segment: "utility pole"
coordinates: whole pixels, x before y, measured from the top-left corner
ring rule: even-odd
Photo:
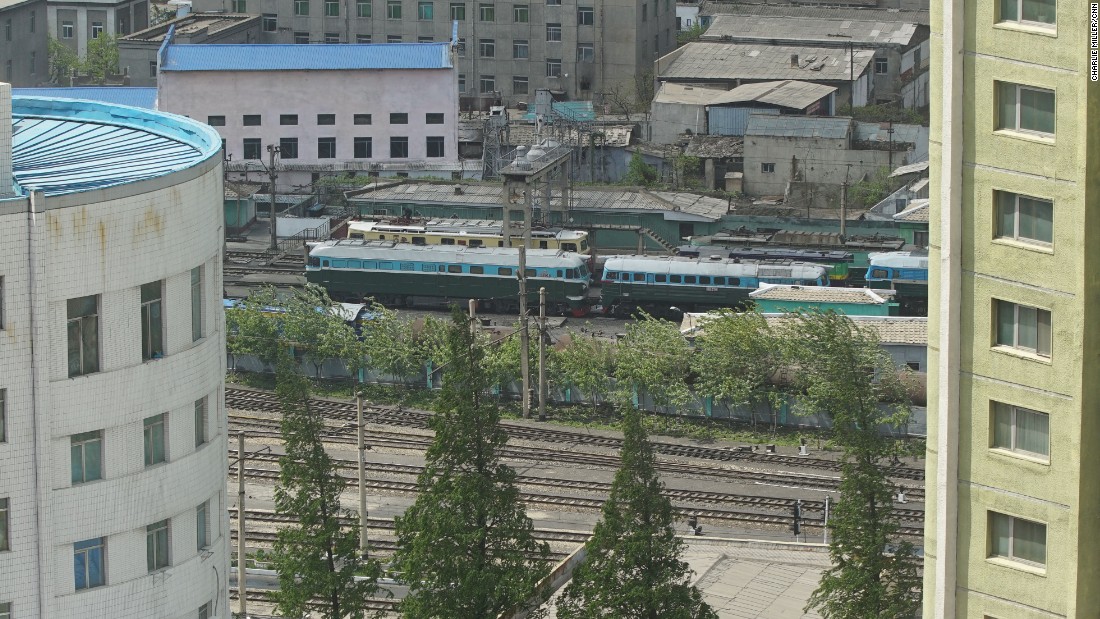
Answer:
[[[893,127],[893,123],[892,119],[889,123],[887,131],[889,138],[889,152],[888,154],[890,171],[893,172],[893,135],[894,131]]]
[[[523,239],[519,249],[517,274],[519,286],[520,327],[521,347],[520,355],[521,365],[522,385],[521,402],[522,416],[525,420],[530,418],[530,406],[531,402],[530,393],[529,326],[527,311],[526,254],[531,241],[531,228],[533,191],[528,190],[525,197]]]
[[[361,389],[356,391],[357,416],[357,433],[358,467],[359,508],[360,530],[360,553],[365,559],[368,555],[368,542],[367,525],[368,517],[366,499],[365,474],[365,453],[366,449],[364,431],[363,396]]]
[[[237,560],[238,568],[237,576],[239,600],[239,616],[243,619],[247,619],[246,554],[245,490],[244,472],[245,466],[245,453],[244,449],[245,433],[239,431],[238,436],[238,527],[238,556]]]
[[[267,171],[269,176],[271,204],[270,213],[271,235],[271,249],[274,253],[278,251],[277,233],[276,204],[276,182],[277,176],[275,162],[276,155],[280,153],[280,147],[269,143],[266,148],[269,154],[269,163]]]
[[[546,291],[545,287],[540,287],[539,294],[540,309],[539,324],[539,363],[538,367],[539,379],[539,390],[538,417],[539,421],[546,421],[546,415],[547,385],[546,378],[546,342],[547,334],[546,311]]]
[[[830,506],[831,499],[830,495],[826,495],[824,499],[824,515],[823,538],[823,544],[828,545],[828,525]]]
[[[840,230],[841,240],[843,240],[846,235],[847,200],[849,183],[848,185],[850,168],[852,164],[847,164],[844,183],[842,184],[841,191],[841,197],[840,206],[841,210],[840,217]]]

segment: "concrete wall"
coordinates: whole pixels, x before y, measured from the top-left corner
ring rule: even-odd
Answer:
[[[157,53],[163,41],[158,38],[148,41],[122,38],[119,42],[119,66],[122,71],[128,70],[131,77],[130,86],[137,87],[154,87],[157,83]],[[178,44],[246,44],[261,42],[261,21],[257,16],[232,27],[210,34],[204,28],[197,31],[185,28],[175,34],[174,42]]]
[[[158,109],[205,121],[212,115],[226,116],[226,126],[215,127],[226,141],[226,152],[236,162],[244,159],[243,138],[261,138],[262,158],[267,161],[266,144],[278,144],[282,137],[298,139],[298,159],[282,158],[283,164],[338,165],[344,162],[358,162],[365,167],[371,163],[457,163],[457,98],[454,69],[430,70],[354,71],[163,72],[160,77]],[[408,159],[390,158],[390,139],[393,135],[409,137]],[[373,153],[370,159],[354,159],[354,137],[370,137],[373,141]],[[426,136],[444,136],[444,157],[427,159],[426,154]],[[318,159],[318,141],[319,137],[336,137],[336,159]],[[425,125],[425,113],[444,113],[444,125]],[[390,113],[408,113],[408,125],[389,124]],[[336,114],[336,125],[317,125],[319,113]],[[281,114],[298,114],[298,126],[279,125]],[[261,126],[243,126],[245,114],[261,114]],[[354,125],[353,115],[372,114],[371,125]]]
[[[707,119],[706,106],[698,104],[662,103],[654,102],[651,106],[652,113],[650,119],[651,134],[650,141],[656,144],[673,144],[685,130],[689,130],[696,134],[706,134]]]
[[[9,83],[15,87],[32,87],[49,81],[47,3],[43,0],[33,0],[0,10],[0,81]],[[10,28],[11,38],[6,36]]]
[[[870,176],[883,167],[897,166],[909,163],[912,155],[906,152],[894,152],[892,156],[888,151],[868,150],[845,150],[842,140],[749,136],[745,142],[744,165],[744,181],[745,193],[751,195],[783,195],[792,178],[815,184],[839,186],[846,181],[853,184],[866,176]],[[764,162],[774,164],[774,173],[762,172]]]
[[[81,2],[77,0],[59,0],[48,4],[48,28],[52,36],[75,51],[82,58],[86,56],[88,43],[93,37],[93,26],[97,23],[102,24],[104,33],[111,35],[124,35],[147,27],[149,22],[148,2],[144,0],[121,0],[117,2]],[[74,36],[68,39],[63,36],[63,26],[65,21],[73,21]]]

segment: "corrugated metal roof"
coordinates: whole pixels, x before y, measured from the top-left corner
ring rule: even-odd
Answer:
[[[663,80],[730,80],[743,79],[766,80],[845,81],[860,77],[865,72],[874,55],[872,50],[850,50],[845,49],[781,45],[769,45],[761,43],[742,44],[711,42],[693,42],[676,51],[681,54],[658,76]],[[792,66],[791,57],[798,56],[798,65]]]
[[[889,45],[908,45],[914,37],[918,25],[900,19],[888,21],[883,19],[875,20],[831,19],[788,17],[773,17],[749,15],[716,15],[702,37],[705,40],[720,40],[726,37],[736,40],[747,40],[756,39],[773,41],[778,40],[800,41],[807,44],[824,43],[832,45],[855,43]]]
[[[923,346],[927,345],[927,317],[859,316],[851,315],[846,317],[858,327],[877,335],[881,345],[906,345]],[[712,313],[684,313],[680,329],[683,334],[697,337],[704,334],[706,322],[714,317]],[[763,314],[769,325],[781,327],[792,320],[790,314]]]
[[[746,129],[746,136],[793,137],[807,137],[834,139],[842,139],[847,136],[850,128],[851,119],[843,117],[813,117],[789,115],[769,115],[753,114],[749,119]]]
[[[923,172],[929,169],[929,161],[923,161],[898,167],[890,175],[890,177],[896,177],[916,173]]]
[[[692,86],[664,81],[660,86],[653,100],[654,103],[665,103],[684,104],[705,105],[710,103],[718,96],[730,92],[720,88],[708,88],[700,86]]]
[[[13,171],[16,182],[24,189],[38,189],[50,196],[108,187],[157,177],[190,167],[219,154],[221,144],[219,135],[211,128],[180,116],[94,102],[33,97],[14,97],[13,102]]]
[[[235,44],[168,45],[161,71],[249,71],[316,70],[403,69],[443,69],[452,67],[448,43],[396,43],[392,44],[290,44],[283,45]]]
[[[854,137],[859,140],[887,142],[891,139],[890,129],[893,130],[892,136],[893,142],[902,142],[915,143],[922,139],[922,127],[918,125],[897,123],[860,122],[856,121],[854,131]]]
[[[782,301],[786,301],[880,305],[889,302],[895,293],[891,290],[875,290],[864,288],[852,288],[762,284],[759,288],[749,294],[751,299],[762,299]]]
[[[920,199],[911,201],[909,208],[894,215],[893,219],[897,221],[918,222],[929,222],[930,218],[929,199]],[[921,179],[925,181],[928,179]]]
[[[12,89],[13,96],[31,96],[85,100],[118,105],[124,105],[147,109],[155,109],[157,91],[156,87],[61,87],[57,88],[16,88]]]
[[[711,135],[693,135],[683,153],[688,156],[707,158],[721,158],[738,157],[743,155],[743,139],[739,136]]]
[[[746,84],[721,94],[711,100],[710,105],[746,102],[752,101],[796,109],[803,109],[836,91],[836,87],[796,80],[783,80]]]
[[[591,121],[595,120],[595,112],[591,101],[551,101],[551,108],[555,115],[574,121]],[[528,111],[521,115],[519,119],[531,122],[535,122],[535,112],[532,105]]]
[[[199,33],[210,35],[238,26],[245,25],[250,21],[259,23],[260,15],[224,13],[211,13],[199,12],[189,14],[169,20],[139,31],[120,37],[120,41],[162,42],[167,35],[170,28],[175,27],[174,37],[189,36]]]
[[[867,8],[831,7],[826,8],[784,4],[770,4],[731,2],[703,2],[699,14],[717,16],[723,14],[793,17],[816,19],[841,19],[887,21],[904,21],[926,26],[930,25],[929,9],[911,10]]]

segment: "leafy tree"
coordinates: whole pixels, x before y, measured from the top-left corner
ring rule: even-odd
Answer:
[[[706,29],[700,24],[697,21],[691,28],[677,32],[677,46],[681,47],[691,42],[695,42],[700,40],[702,35]]]
[[[675,535],[673,510],[669,499],[661,494],[663,486],[655,470],[653,449],[647,440],[638,411],[628,407],[623,418],[624,441],[621,452],[621,465],[615,476],[608,501],[604,504],[601,519],[587,545],[587,557],[575,571],[557,606],[557,616],[561,619],[594,619],[608,617],[640,619],[717,619],[717,614],[704,602],[698,590],[689,584],[691,572],[682,558],[684,543]]]
[[[499,422],[499,410],[483,397],[490,381],[483,367],[484,353],[463,314],[456,310],[447,336],[448,362],[437,413],[429,422],[436,435],[425,456],[425,467],[418,480],[418,499],[403,515],[394,519],[398,544],[392,563],[410,589],[400,608],[407,619],[449,618],[494,619],[501,613],[522,604],[534,595],[536,585],[547,572],[544,561],[550,549],[533,538],[533,525],[520,500],[515,471],[500,462],[499,452],[508,439]]]
[[[571,341],[568,346],[551,354],[551,373],[560,384],[575,387],[588,396],[594,410],[611,390],[615,363],[614,347],[609,341],[592,336],[580,335],[575,332],[570,332]]]
[[[640,153],[635,151],[632,155],[628,165],[627,173],[624,177],[624,182],[629,185],[642,186],[649,186],[657,182],[657,171],[655,167],[646,163]]]
[[[51,36],[48,40],[48,51],[50,78],[52,82],[64,85],[69,85],[69,78],[75,73],[83,71],[83,64],[76,51]]]
[[[275,489],[275,507],[278,514],[290,516],[293,524],[278,530],[272,556],[281,586],[276,598],[281,615],[296,617],[307,615],[315,603],[321,604],[323,616],[330,619],[361,618],[366,615],[365,600],[379,592],[376,581],[381,572],[380,564],[359,556],[359,529],[343,524],[351,520],[339,501],[345,485],[323,443],[324,419],[310,408],[310,387],[308,379],[301,374],[295,349],[308,342],[308,355],[316,359],[341,358],[354,367],[360,358],[354,332],[334,310],[323,290],[310,287],[280,300],[270,287],[251,296],[227,315],[230,353],[251,354],[276,368],[276,390],[282,409],[281,431],[285,450],[280,460],[280,477]],[[355,581],[356,573],[368,575],[366,580]]]
[[[892,511],[892,484],[882,469],[894,452],[894,440],[879,431],[884,426],[898,427],[907,422],[910,412],[905,383],[874,334],[860,329],[844,315],[816,312],[795,314],[788,341],[796,370],[795,375],[801,410],[808,413],[827,413],[832,417],[834,441],[843,449],[840,490],[841,496],[830,515],[832,569],[826,570],[806,609],[815,608],[827,619],[874,617],[882,619],[912,619],[920,607],[921,575],[911,542],[898,538],[899,524]]]
[[[643,314],[640,318],[627,326],[626,335],[622,340],[616,358],[615,376],[621,397],[629,401],[634,389],[649,394],[657,406],[666,407],[680,406],[690,401],[693,395],[687,385],[688,372],[690,365],[691,349],[675,324]]]
[[[119,52],[117,36],[101,33],[98,37],[91,39],[88,43],[84,66],[85,71],[98,82],[104,83],[108,75],[119,75]]]
[[[771,328],[765,318],[757,312],[738,313],[724,310],[710,314],[704,333],[696,341],[696,353],[692,359],[700,391],[732,407],[747,406],[752,409],[753,424],[756,425],[756,407],[765,405],[771,413],[774,433],[777,422],[776,413],[787,395],[771,380],[784,361],[782,336]]]
[[[879,168],[870,176],[853,184],[849,190],[850,203],[856,208],[870,208],[890,194],[894,187],[889,175],[891,171],[884,166]]]
[[[418,371],[423,365],[413,333],[412,323],[400,318],[395,311],[376,303],[370,306],[371,319],[363,326],[363,345],[371,368],[395,378],[410,376]]]

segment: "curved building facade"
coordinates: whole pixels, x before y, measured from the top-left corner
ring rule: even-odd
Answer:
[[[125,618],[228,617],[228,520],[226,516],[226,422],[223,404],[225,344],[221,306],[222,172],[219,136],[210,128],[178,116],[92,102],[31,97],[11,99],[7,85],[0,84],[0,617],[100,617]]]

